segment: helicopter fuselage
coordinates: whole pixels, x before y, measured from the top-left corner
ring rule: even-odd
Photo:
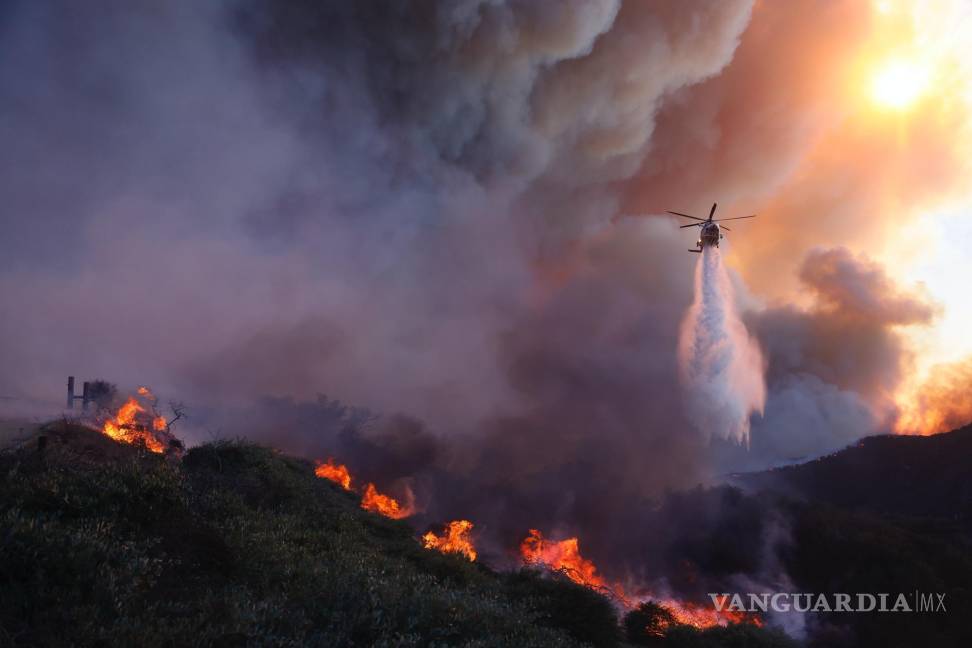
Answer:
[[[714,222],[706,222],[700,225],[700,235],[696,245],[700,250],[707,246],[711,246],[718,247],[722,236],[719,225]]]

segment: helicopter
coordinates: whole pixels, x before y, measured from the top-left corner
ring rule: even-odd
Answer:
[[[717,207],[717,203],[713,203],[708,219],[699,218],[691,215],[672,211],[666,212],[671,214],[692,219],[700,222],[680,226],[680,228],[685,228],[697,226],[700,227],[700,234],[696,244],[697,249],[688,249],[689,252],[697,253],[701,253],[706,246],[710,246],[719,247],[719,242],[724,237],[721,230],[732,231],[724,225],[720,226],[718,223],[723,221],[755,218],[756,214],[745,216],[721,219],[712,219]]]

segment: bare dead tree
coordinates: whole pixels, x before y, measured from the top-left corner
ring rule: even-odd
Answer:
[[[171,433],[171,427],[178,421],[187,417],[185,404],[181,401],[174,401],[170,400],[168,404],[173,416],[166,424],[166,431]]]

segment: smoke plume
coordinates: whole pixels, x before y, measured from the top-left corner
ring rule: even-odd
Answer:
[[[837,450],[866,435],[890,431],[898,409],[894,397],[896,388],[914,371],[915,358],[903,335],[903,327],[928,325],[939,310],[918,287],[900,286],[877,262],[844,248],[815,248],[805,256],[798,270],[802,294],[809,298],[807,305],[780,304],[747,314],[747,324],[759,341],[769,363],[766,374],[768,392],[765,416],[753,421],[753,442],[749,456],[735,456],[737,467],[758,468],[770,463],[807,459]]]
[[[653,517],[660,493],[712,482],[723,469],[768,467],[796,456],[817,454],[889,427],[889,402],[911,360],[897,329],[928,324],[933,314],[921,298],[905,296],[879,268],[834,245],[878,242],[884,217],[897,223],[958,185],[959,111],[922,113],[906,146],[896,146],[847,93],[846,77],[871,35],[873,8],[857,0],[787,2],[428,0],[165,2],[105,0],[102,10],[42,0],[0,3],[0,304],[0,396],[59,412],[66,375],[152,386],[161,397],[187,401],[189,442],[239,434],[303,456],[337,459],[386,493],[410,486],[429,521],[471,519],[487,548],[516,547],[530,527],[559,538],[575,534],[602,569],[648,579],[688,559],[704,565],[706,556],[673,554],[690,528],[727,545],[719,519],[734,503],[692,509],[678,523],[679,505]],[[726,261],[766,303],[736,310],[725,267],[714,253],[699,260],[692,314],[692,261],[679,232],[666,218],[618,219],[623,214],[695,209],[694,197],[761,214]],[[739,319],[755,333],[768,366],[764,397],[761,357]],[[680,369],[691,401],[678,408]],[[754,569],[748,554],[734,563],[740,573]]]
[[[926,435],[949,431],[968,424],[972,421],[972,401],[968,397],[972,390],[972,358],[966,358],[961,361],[936,365],[931,368],[930,376],[907,397],[896,424],[896,431],[900,433]]]
[[[694,208],[685,199],[706,194],[763,215],[730,261],[750,287],[775,298],[799,280],[796,266],[812,244],[875,236],[877,214],[900,214],[949,191],[960,171],[954,161],[957,129],[931,112],[907,148],[888,150],[885,134],[849,118],[840,78],[826,72],[858,57],[874,20],[867,3],[836,1],[820,12],[816,3],[686,2],[676,5],[608,0],[555,4],[444,0],[413,3],[238,0],[222,4],[109,2],[99,15],[56,2],[5,3],[0,46],[0,120],[4,238],[0,238],[0,289],[6,313],[0,324],[0,395],[9,403],[41,402],[56,409],[65,376],[104,377],[125,387],[145,383],[193,406],[201,440],[210,431],[235,429],[234,414],[215,421],[204,409],[233,413],[287,397],[313,406],[318,393],[389,415],[405,412],[443,436],[492,438],[499,421],[524,421],[537,446],[558,447],[564,422],[592,427],[575,434],[648,456],[655,444],[696,434],[681,413],[671,413],[677,330],[691,292],[684,243],[662,218],[609,225],[618,214]],[[848,381],[853,365],[813,375],[790,363],[789,348],[767,324],[768,358],[783,397],[766,401],[775,421],[786,421],[793,407],[810,417],[824,396],[857,412],[876,398],[869,379]],[[711,473],[710,455],[679,447],[648,476],[632,461],[631,484],[661,488]],[[246,433],[323,452],[326,436],[305,424],[286,432],[263,413],[242,418]],[[896,366],[899,345],[882,345],[870,367]],[[824,439],[827,425],[793,435],[773,425],[776,438]],[[786,324],[786,299],[761,318]],[[902,184],[898,173],[933,168]],[[585,418],[561,416],[585,408]],[[819,311],[815,322],[840,313]]]
[[[758,346],[748,333],[737,312],[730,280],[717,247],[705,246],[697,263],[695,277],[695,299],[682,324],[679,341],[679,364],[689,419],[703,433],[749,445],[750,415],[754,412],[763,413],[766,397],[763,359]]]

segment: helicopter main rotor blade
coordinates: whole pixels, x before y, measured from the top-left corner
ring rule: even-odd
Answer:
[[[685,228],[698,226],[702,226],[701,225],[700,223],[691,223],[689,224],[680,226],[679,229]]]
[[[720,228],[720,230],[731,231],[727,226],[721,225]]]
[[[712,221],[714,213],[715,212],[717,207],[717,203],[714,202],[710,211],[710,213],[708,219],[710,221]]]
[[[715,219],[715,221],[713,222],[718,222],[731,220],[735,220],[753,218],[757,216],[754,214],[752,215],[745,216],[741,217],[737,217],[720,219]]]
[[[700,221],[704,221],[705,219],[700,218],[690,215],[672,211],[668,211],[667,213],[685,217],[696,220]]]

